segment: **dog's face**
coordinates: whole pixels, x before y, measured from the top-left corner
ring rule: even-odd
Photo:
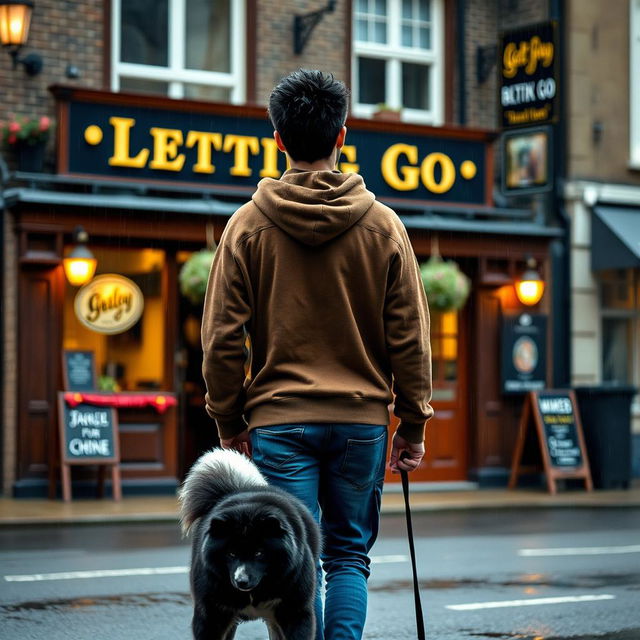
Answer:
[[[248,518],[237,512],[214,516],[209,522],[207,533],[203,540],[202,552],[205,563],[209,570],[218,575],[225,572],[232,587],[242,592],[250,592],[260,585],[271,570],[278,571],[278,564],[284,560],[286,540],[288,533],[286,528],[277,517],[268,515]]]

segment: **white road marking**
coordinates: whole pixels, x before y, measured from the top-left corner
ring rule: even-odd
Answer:
[[[502,601],[486,602],[452,605],[447,605],[446,608],[454,610],[473,610],[512,607],[546,605],[594,601],[615,599],[615,595],[604,594],[600,595],[593,595],[553,597],[531,599]]]
[[[554,556],[598,555],[621,554],[640,553],[640,545],[627,545],[625,546],[616,546],[564,548],[519,549],[518,555],[529,557]]]
[[[387,555],[385,556],[374,556],[370,559],[372,564],[398,563],[402,563],[409,562],[409,557],[405,555]]]
[[[73,571],[53,573],[15,575],[5,575],[3,579],[7,582],[29,582],[100,578],[119,577],[185,574],[189,574],[189,567],[185,566],[174,566],[172,567],[140,568],[118,569],[86,571]],[[387,555],[385,556],[375,556],[371,558],[372,564],[398,563],[409,562],[408,556],[402,555]]]
[[[154,575],[187,574],[189,571],[189,567],[183,566],[176,566],[172,567],[146,568],[138,568],[107,570],[83,571],[77,571],[54,573],[23,575],[8,575],[4,576],[5,581],[10,582],[29,582],[80,579],[89,579],[111,577],[141,576]]]

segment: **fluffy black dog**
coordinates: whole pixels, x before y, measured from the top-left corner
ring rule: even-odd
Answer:
[[[320,535],[318,526],[305,506],[293,496],[275,487],[269,486],[254,464],[240,453],[216,448],[204,455],[193,465],[179,493],[183,532],[192,535],[191,586],[194,603],[192,629],[195,640],[232,640],[239,622],[260,618],[266,622],[271,640],[312,640],[315,633],[314,601],[316,582],[316,567],[320,549]]]

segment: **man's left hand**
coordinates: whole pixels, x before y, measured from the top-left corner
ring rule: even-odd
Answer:
[[[235,450],[245,455],[250,458],[252,457],[252,451],[251,442],[248,429],[245,430],[231,439],[221,439],[220,444],[223,449],[228,449]]]

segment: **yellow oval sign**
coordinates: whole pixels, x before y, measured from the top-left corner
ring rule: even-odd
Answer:
[[[76,316],[83,325],[96,332],[104,334],[116,334],[123,333],[134,325],[141,317],[144,306],[144,298],[140,289],[131,279],[115,274],[105,274],[96,277],[78,291],[74,303],[74,308]]]

